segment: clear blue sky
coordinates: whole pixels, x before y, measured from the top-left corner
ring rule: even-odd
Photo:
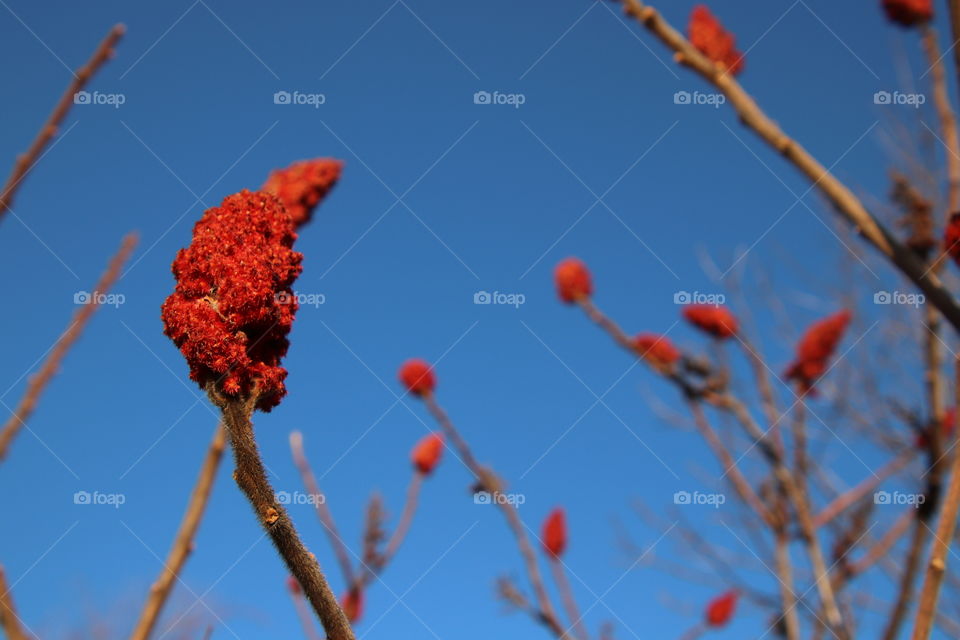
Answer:
[[[88,89],[123,96],[123,105],[77,105],[0,226],[0,259],[5,281],[0,401],[12,408],[36,364],[69,321],[76,291],[89,290],[125,231],[139,230],[142,243],[118,288],[126,303],[99,311],[0,470],[0,561],[9,573],[23,618],[43,638],[59,637],[104,619],[112,637],[124,637],[165,556],[217,418],[162,331],[158,307],[174,286],[168,266],[203,210],[235,191],[260,185],[270,169],[303,158],[332,155],[347,161],[343,180],[297,243],[307,258],[297,291],[325,295],[325,305],[300,309],[287,362],[290,394],[279,408],[255,422],[277,489],[301,490],[286,438],[299,428],[344,536],[356,550],[367,496],[380,490],[395,517],[409,476],[408,450],[432,423],[416,400],[396,401],[395,370],[410,355],[438,360],[439,396],[483,460],[492,463],[526,499],[521,515],[535,531],[552,506],[566,505],[572,536],[567,562],[591,629],[611,619],[620,638],[679,637],[719,585],[692,586],[632,560],[618,545],[616,519],[644,549],[661,538],[630,511],[640,499],[672,520],[674,491],[710,490],[715,465],[694,435],[666,425],[650,402],[682,410],[675,393],[621,353],[577,311],[560,305],[552,290],[552,268],[565,255],[580,255],[594,271],[598,304],[631,330],[665,331],[686,348],[704,348],[702,339],[677,321],[674,292],[719,290],[703,272],[704,250],[725,270],[745,247],[748,281],[766,273],[799,327],[833,309],[846,251],[832,232],[834,217],[802,179],[740,127],[728,108],[674,104],[676,91],[709,91],[613,5],[595,1],[457,3],[402,0],[285,2],[54,3],[2,0],[0,10],[0,55],[5,61],[0,156],[5,167],[27,146],[77,68],[115,21],[129,27],[115,57]],[[748,52],[743,82],[782,124],[859,192],[885,193],[890,140],[935,121],[930,109],[874,105],[875,91],[911,90],[908,79],[923,74],[917,38],[886,25],[875,2],[720,0],[712,4]],[[526,589],[521,562],[498,513],[471,501],[467,471],[450,456],[425,487],[416,524],[397,560],[371,590],[361,632],[365,638],[540,638],[547,634],[521,615],[505,616],[492,591],[498,574],[515,575]],[[186,611],[217,624],[214,638],[292,638],[300,631],[284,586],[285,571],[231,479],[229,462],[221,468],[207,517],[168,613]],[[722,523],[739,513],[732,504],[724,511],[683,511],[709,537],[750,558]],[[333,557],[310,508],[299,505],[291,514],[339,588]],[[776,341],[771,314],[757,317],[773,367],[786,365],[791,348]],[[766,626],[757,609],[747,606],[739,622],[717,638],[756,637]],[[84,490],[125,495],[119,508],[73,505],[73,493]],[[480,290],[524,294],[522,307],[472,304]],[[321,106],[273,103],[277,90],[325,96]],[[477,91],[523,95],[523,105],[474,104]],[[661,3],[673,24],[685,25],[692,1]],[[667,536],[650,555],[685,561]],[[899,287],[888,271],[877,268],[876,288]],[[855,464],[842,469],[854,481],[868,472]]]

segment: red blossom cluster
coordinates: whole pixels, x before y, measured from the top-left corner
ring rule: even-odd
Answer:
[[[410,393],[421,396],[432,392],[436,385],[435,375],[430,364],[421,359],[409,359],[401,367],[399,371],[398,377],[401,382]]]
[[[244,396],[256,392],[256,407],[266,412],[277,405],[286,393],[284,382],[287,372],[279,365],[289,346],[288,337],[297,307],[290,288],[301,271],[302,255],[291,248],[296,237],[292,219],[278,200],[268,193],[243,191],[225,198],[220,206],[208,209],[194,227],[191,245],[179,251],[171,267],[177,285],[162,307],[164,330],[182,352],[190,367],[190,377],[203,388],[214,383],[218,391],[229,396]]]
[[[413,450],[411,456],[412,461],[416,469],[421,473],[428,476],[438,464],[442,454],[444,446],[444,439],[441,433],[432,433],[420,440]]]
[[[882,0],[882,5],[889,19],[905,27],[910,27],[931,21],[934,15],[933,0]]]
[[[819,321],[810,326],[797,345],[797,354],[793,363],[788,368],[784,376],[789,380],[796,380],[804,392],[812,391],[814,383],[827,371],[829,360],[833,355],[843,336],[851,319],[851,313],[846,309]]]
[[[564,510],[561,508],[555,508],[548,516],[543,525],[542,534],[542,543],[545,551],[552,557],[559,557],[564,552],[567,542],[567,530]]]
[[[686,320],[698,328],[718,339],[726,339],[735,335],[739,329],[738,321],[731,311],[727,307],[705,304],[691,304],[684,308],[683,315]]]
[[[284,206],[293,219],[294,225],[298,228],[309,221],[314,210],[339,180],[342,168],[342,161],[326,158],[296,162],[287,168],[273,170],[261,189],[276,196]]]
[[[957,410],[956,407],[951,407],[944,412],[944,415],[940,423],[941,433],[944,441],[948,441],[953,435],[956,429]],[[916,439],[916,444],[917,448],[922,449],[926,448],[929,442],[927,433],[919,433]]]
[[[953,213],[945,229],[944,240],[944,249],[953,259],[960,266],[960,213]]]
[[[641,333],[636,336],[633,341],[634,348],[639,356],[651,363],[662,368],[670,368],[682,358],[681,353],[666,336],[650,333]]]
[[[718,596],[709,602],[705,611],[705,618],[706,624],[710,627],[720,627],[726,625],[734,615],[737,602],[740,594],[735,590],[730,590]]]
[[[719,21],[705,5],[697,5],[692,12],[689,25],[689,39],[693,46],[708,58],[726,70],[735,75],[740,73],[744,66],[744,57],[736,48],[735,35],[724,29]]]
[[[558,295],[562,302],[571,304],[582,298],[588,298],[592,293],[592,283],[590,273],[584,263],[576,258],[567,258],[559,263],[555,269],[555,282]]]

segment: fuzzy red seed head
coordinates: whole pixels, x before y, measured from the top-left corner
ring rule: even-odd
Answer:
[[[291,215],[296,228],[309,221],[314,210],[333,188],[339,179],[342,168],[342,161],[326,158],[297,162],[286,168],[273,170],[261,189],[276,196]]]
[[[399,379],[408,391],[415,395],[422,395],[432,392],[436,385],[436,381],[432,367],[426,361],[419,359],[410,359],[403,364],[399,371]]]
[[[703,331],[719,339],[725,339],[733,336],[739,331],[739,325],[735,316],[726,307],[706,304],[692,304],[686,306],[683,311],[683,315],[686,320]]]
[[[954,213],[951,217],[945,229],[944,242],[944,250],[952,257],[956,264],[960,265],[960,213]]]
[[[707,606],[705,613],[705,620],[707,625],[711,627],[720,627],[726,625],[734,615],[739,594],[736,590],[730,590],[710,601]]]
[[[561,301],[569,304],[575,302],[579,299],[589,297],[592,293],[592,283],[590,273],[585,264],[577,258],[567,258],[559,263],[555,269],[555,281],[558,295]]]
[[[649,333],[641,333],[636,336],[633,342],[634,348],[640,357],[655,365],[666,368],[671,367],[683,357],[681,353],[666,336]]]
[[[953,435],[956,429],[957,407],[950,407],[945,411],[940,426],[945,448],[951,447],[948,442]],[[915,443],[917,448],[922,449],[926,448],[929,443],[928,437],[928,433],[921,433],[917,435]]]
[[[544,549],[550,556],[559,557],[564,552],[567,542],[567,531],[565,517],[565,511],[561,508],[555,508],[548,516],[543,525],[542,534],[542,541]]]
[[[287,373],[280,363],[289,345],[287,338],[298,306],[290,288],[301,271],[302,255],[291,248],[296,237],[291,216],[271,193],[244,191],[225,198],[220,206],[208,209],[194,227],[192,244],[179,252],[171,267],[177,283],[174,292],[164,302],[161,311],[165,334],[173,340],[188,362],[191,378],[204,388],[213,383],[219,392],[229,396],[245,396],[257,391],[256,407],[266,412],[277,405],[286,393],[284,383]]]
[[[744,68],[744,57],[736,48],[735,36],[723,28],[720,22],[705,5],[696,5],[691,15],[688,32],[689,39],[692,44],[696,48],[709,59],[734,75],[739,74]]]
[[[442,454],[444,446],[444,439],[441,433],[433,433],[420,440],[413,450],[411,457],[415,468],[421,473],[428,476],[438,464]]]
[[[795,360],[786,370],[786,378],[796,380],[804,391],[811,391],[816,380],[826,373],[830,360],[842,339],[852,317],[848,310],[844,310],[818,321],[809,327],[798,343]]]
[[[345,615],[350,623],[355,623],[362,617],[364,606],[364,594],[361,589],[352,588],[345,593],[341,599],[341,607]]]
[[[932,20],[934,16],[933,0],[882,0],[882,5],[889,19],[894,22],[905,27],[910,27],[928,22]]]

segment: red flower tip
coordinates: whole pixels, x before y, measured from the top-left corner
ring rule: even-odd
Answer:
[[[705,5],[697,5],[692,12],[689,25],[689,39],[695,48],[712,61],[724,69],[735,75],[740,73],[744,66],[744,56],[736,49],[735,36],[723,28],[720,22]]]
[[[706,304],[691,304],[684,308],[683,315],[686,320],[703,331],[717,338],[722,339],[730,338],[738,332],[739,326],[737,319],[726,307]]]
[[[829,362],[841,340],[852,317],[851,312],[846,309],[819,321],[810,326],[797,344],[797,356],[785,372],[785,378],[797,381],[804,392],[812,392],[814,383],[827,371]]]
[[[682,358],[681,353],[666,336],[649,333],[640,333],[633,339],[634,348],[640,357],[657,366],[669,368]]]
[[[555,508],[548,516],[543,525],[542,534],[543,547],[548,554],[553,557],[558,557],[564,552],[567,542],[567,532],[564,509],[560,508]]]
[[[444,446],[444,439],[442,434],[438,433],[432,433],[420,440],[413,450],[411,457],[414,464],[417,470],[425,475],[429,475],[437,465],[441,457]]]
[[[281,202],[290,214],[297,228],[309,221],[314,210],[336,184],[341,174],[342,161],[326,158],[296,162],[287,168],[273,170],[261,190],[274,194]]]
[[[882,5],[889,19],[905,27],[910,27],[931,21],[934,15],[933,0],[882,0]]]
[[[403,364],[399,371],[399,379],[409,392],[416,395],[424,395],[433,391],[436,385],[436,381],[432,367],[426,361],[419,359],[410,359]]]
[[[580,259],[570,257],[560,262],[555,269],[555,280],[558,296],[565,303],[573,303],[582,298],[589,297],[592,293],[592,283],[590,273],[586,266]]]
[[[349,622],[356,623],[361,617],[363,613],[364,603],[364,594],[361,589],[351,588],[341,599],[341,607]]]
[[[296,236],[292,219],[278,200],[268,193],[243,191],[225,198],[220,206],[208,209],[195,225],[191,245],[180,251],[171,266],[177,286],[161,307],[164,332],[177,345],[189,364],[191,377],[204,389],[212,384],[226,396],[244,396],[257,392],[256,407],[266,412],[277,405],[286,393],[284,382],[287,372],[279,365],[289,346],[287,338],[297,309],[291,286],[301,271],[302,254],[291,250]]]
[[[302,592],[302,588],[299,582],[294,576],[291,575],[287,577],[286,583],[288,591],[293,595],[300,595]]]
[[[960,265],[960,213],[953,213],[945,229],[944,242],[944,250],[952,257],[956,264]]]
[[[739,596],[739,592],[735,590],[729,590],[709,602],[705,612],[705,617],[707,625],[711,627],[720,627],[726,625],[734,615],[736,606]]]

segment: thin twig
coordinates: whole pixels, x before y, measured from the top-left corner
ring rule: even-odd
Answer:
[[[912,640],[928,640],[934,625],[938,599],[946,567],[947,554],[955,533],[957,516],[960,511],[960,455],[954,454],[953,459],[948,491],[943,503],[921,592]],[[958,406],[960,406],[960,358],[957,358],[957,390]],[[957,442],[955,429],[953,433],[955,447]]]
[[[526,566],[528,576],[535,593],[539,609],[538,613],[540,621],[561,640],[569,637],[556,614],[543,580],[534,550],[513,502],[497,499],[503,485],[500,478],[490,469],[478,463],[471,450],[444,410],[440,407],[432,393],[426,393],[422,397],[428,409],[458,451],[460,457],[468,468],[478,479],[479,487],[491,494],[493,498],[492,502],[502,511],[515,538]]]
[[[118,251],[111,260],[108,267],[95,287],[88,303],[80,306],[74,314],[71,324],[61,336],[42,365],[38,373],[30,378],[24,395],[0,431],[0,462],[6,457],[12,442],[35,409],[42,393],[49,382],[59,370],[65,356],[99,306],[103,294],[110,290],[120,276],[122,267],[129,257],[137,243],[136,233],[130,233],[124,238]]]
[[[911,450],[906,450],[888,463],[878,471],[866,478],[860,483],[837,497],[819,512],[814,518],[814,525],[818,528],[827,524],[851,506],[862,499],[869,493],[878,487],[882,482],[902,469],[914,459],[915,452]]]
[[[193,548],[193,542],[207,506],[216,474],[223,456],[226,442],[226,429],[218,422],[214,436],[209,446],[198,477],[179,528],[164,565],[163,571],[152,586],[136,627],[130,636],[131,640],[148,640],[163,608],[184,565]]]
[[[30,636],[25,632],[16,611],[12,596],[11,590],[7,583],[4,571],[0,566],[0,627],[4,632],[8,640],[28,640]]]
[[[86,84],[99,68],[113,56],[115,46],[125,32],[124,24],[116,24],[108,33],[86,64],[75,72],[73,78],[49,117],[28,149],[17,158],[12,171],[0,194],[0,221],[11,205],[16,191],[20,184],[39,159],[42,152],[54,137],[74,102],[74,96],[83,89]]]
[[[256,442],[251,418],[256,400],[256,395],[242,400],[232,400],[219,397],[211,385],[209,392],[212,401],[221,407],[235,457],[235,480],[250,502],[259,521],[270,537],[289,570],[298,581],[325,629],[328,640],[355,640],[354,634],[314,555],[304,546],[289,516],[277,499],[268,479]]]
[[[389,539],[385,549],[379,560],[378,573],[388,564],[398,551],[412,524],[419,500],[419,496],[425,476],[419,469],[415,469],[413,473],[407,490],[406,499],[400,519]],[[375,574],[368,572],[362,581],[364,585],[369,583]]]
[[[302,480],[307,490],[313,498],[313,502],[318,516],[337,558],[346,584],[354,584],[355,578],[349,552],[339,533],[333,516],[325,499],[321,499],[322,493],[305,453],[302,432],[295,431],[290,434],[289,441],[292,455],[294,462],[301,474]]]
[[[567,615],[570,620],[575,636],[581,640],[589,640],[589,635],[585,627],[569,581],[564,570],[562,561],[556,556],[551,556],[549,559],[553,576],[562,600]]]

